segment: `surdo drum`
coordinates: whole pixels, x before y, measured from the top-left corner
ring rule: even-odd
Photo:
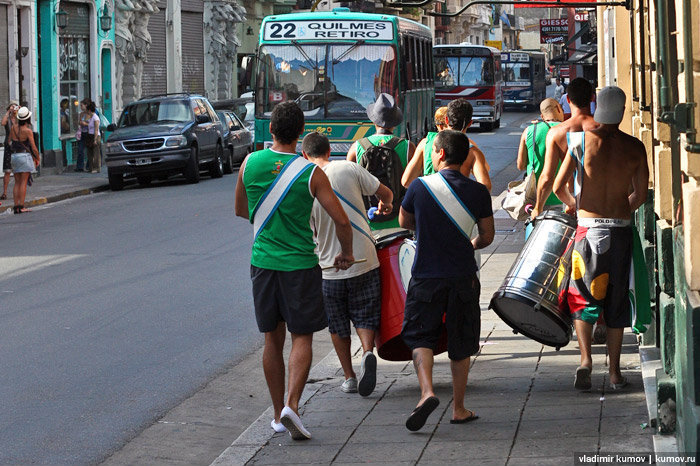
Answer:
[[[572,332],[571,318],[562,302],[565,298],[576,227],[576,219],[562,212],[549,210],[536,218],[533,231],[507,275],[503,283],[491,300],[490,306],[504,322],[518,332],[538,342],[558,349],[567,345],[571,338]]]
[[[415,242],[410,239],[412,232],[401,229],[376,238],[377,255],[380,263],[381,289],[381,313],[380,328],[376,335],[375,341],[379,357],[386,360],[395,361],[411,361],[413,352],[405,344],[401,336],[401,332],[403,324],[406,293],[411,276],[411,270],[415,256]],[[443,332],[436,349],[435,354],[447,351],[446,332]]]

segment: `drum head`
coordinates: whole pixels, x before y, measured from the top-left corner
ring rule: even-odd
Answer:
[[[492,299],[490,306],[506,324],[518,332],[540,343],[558,348],[566,346],[570,340],[572,334],[571,325],[560,316],[544,308],[535,309],[535,303],[529,299],[510,293],[505,293]]]
[[[399,228],[394,229],[377,230],[373,233],[375,241],[375,247],[378,249],[383,248],[394,242],[397,239],[408,238],[414,235],[412,231]]]
[[[399,250],[398,258],[400,277],[405,291],[407,291],[411,276],[411,271],[414,261],[416,248],[414,240],[405,239]]]
[[[576,218],[561,211],[557,210],[547,210],[535,218],[534,225],[536,225],[538,221],[545,220],[554,220],[565,224],[575,229],[577,225],[577,220]]]

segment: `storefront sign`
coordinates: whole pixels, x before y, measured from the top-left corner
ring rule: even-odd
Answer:
[[[393,34],[392,23],[387,21],[319,20],[320,21],[272,21],[265,23],[264,29],[263,40],[268,41],[280,40],[333,39],[359,39],[382,40],[393,40]]]
[[[484,43],[484,45],[502,50],[502,41],[494,40],[486,40]]]
[[[577,22],[588,22],[589,20],[589,12],[586,10],[579,10],[577,9],[574,15],[574,20]]]
[[[568,19],[540,19],[540,44],[549,44],[564,43],[568,37],[569,32],[568,29]]]

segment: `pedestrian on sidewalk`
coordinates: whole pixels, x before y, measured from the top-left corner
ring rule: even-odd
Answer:
[[[23,208],[26,195],[28,181],[32,173],[36,172],[36,167],[38,167],[40,160],[39,152],[35,144],[34,137],[30,122],[31,114],[27,107],[21,107],[17,113],[18,124],[12,127],[10,134],[10,148],[12,153],[11,160],[15,181],[13,189],[13,199],[14,203],[13,212],[17,214],[28,212],[31,210]]]
[[[469,153],[461,169],[463,175],[469,177],[473,173],[476,180],[491,190],[492,186],[489,174],[490,168],[484,154],[474,142],[469,138]],[[446,129],[456,130],[466,134],[467,129],[472,125],[473,107],[468,100],[462,98],[453,100],[448,104],[445,119]],[[415,154],[402,176],[402,184],[407,187],[417,177],[434,173],[432,154],[432,144],[435,140],[428,142],[426,137],[425,148],[422,159],[416,160]],[[429,170],[424,170],[421,176],[420,169],[428,158],[431,159]]]
[[[313,333],[327,327],[327,321],[323,307],[321,270],[318,263],[310,220],[313,203],[316,198],[333,220],[342,251],[335,257],[333,265],[338,269],[345,270],[354,262],[351,225],[324,172],[295,153],[297,142],[304,129],[304,113],[293,101],[277,104],[272,111],[269,128],[274,142],[270,148],[249,155],[240,168],[235,193],[235,212],[237,216],[248,219],[253,223],[254,235],[251,258],[251,275],[256,321],[259,329],[265,336],[263,367],[274,410],[271,426],[277,433],[287,429],[295,440],[310,439],[311,435],[303,425],[299,416],[299,403],[311,366]],[[288,393],[285,404],[285,367],[283,354],[287,327],[292,335],[292,346],[289,358]]]
[[[415,152],[415,145],[406,139],[394,136],[394,130],[403,122],[403,113],[396,103],[393,96],[382,92],[375,101],[367,107],[367,116],[375,125],[375,134],[359,140],[352,144],[347,155],[347,160],[358,163],[375,176],[392,191],[394,201],[400,203],[406,190],[401,184],[401,177],[407,165]],[[369,223],[372,230],[399,228],[398,215],[395,211],[393,214],[376,215]]]
[[[535,182],[538,180],[544,167],[544,162],[546,147],[546,138],[550,129],[561,123],[564,119],[564,115],[561,107],[555,99],[547,98],[541,102],[540,107],[542,121],[531,124],[523,131],[519,146],[517,160],[517,166],[518,170],[525,170],[528,175],[534,172]],[[562,202],[552,193],[545,201],[545,209],[562,206]],[[533,224],[528,222],[525,232],[525,238],[528,238],[533,229]]]
[[[561,80],[558,76],[555,80],[554,100],[558,103],[562,97],[565,93],[565,88],[561,81]]]
[[[325,172],[353,227],[353,251],[355,256],[367,259],[364,263],[354,265],[346,271],[324,270],[322,288],[324,305],[333,344],[346,379],[340,387],[343,392],[369,396],[376,386],[377,357],[373,354],[375,333],[379,328],[381,309],[381,283],[375,243],[367,221],[363,196],[377,196],[379,200],[379,210],[382,214],[392,211],[393,192],[359,164],[347,161],[330,161],[330,144],[327,137],[316,132],[311,132],[304,137],[302,144],[303,155]],[[337,241],[334,222],[319,203],[315,200],[312,212],[311,221],[318,247],[318,253],[321,265],[331,265],[341,249]],[[350,324],[352,320],[363,349],[359,380],[353,370],[351,356]]]
[[[89,98],[85,98],[80,103],[80,107],[81,111],[78,118],[78,130],[76,133],[76,137],[78,149],[78,152],[75,172],[83,172],[88,167],[85,163],[86,142],[90,137],[86,135],[89,133],[89,119],[87,107],[91,101]]]
[[[630,220],[633,212],[646,201],[649,172],[645,148],[641,141],[619,130],[619,125],[624,115],[626,95],[619,87],[611,86],[601,90],[594,119],[598,126],[584,131],[568,131],[570,156],[565,159],[554,183],[555,194],[567,205],[567,210],[578,215],[578,224],[571,262],[572,268],[568,292],[568,303],[574,320],[581,356],[581,364],[576,371],[575,388],[588,391],[592,386],[591,336],[594,324],[602,313],[606,317],[609,364],[610,388],[615,389],[623,388],[627,383],[620,370],[620,357],[624,328],[631,325],[631,313],[628,293],[634,231]],[[573,197],[566,186],[573,177],[576,186],[577,198]]]
[[[419,430],[439,403],[433,389],[432,376],[434,351],[445,324],[447,330],[448,350],[453,382],[453,409],[451,423],[459,424],[475,420],[478,416],[463,406],[471,358],[479,350],[480,317],[478,268],[474,256],[474,250],[483,248],[492,243],[495,233],[490,194],[485,186],[464,176],[460,171],[469,151],[469,140],[463,132],[446,130],[439,133],[434,142],[433,156],[438,173],[420,178],[410,185],[401,207],[399,217],[401,226],[416,231],[416,253],[406,299],[402,339],[413,352],[413,360],[421,390],[421,396],[417,406],[407,420],[406,427],[412,431]],[[475,223],[478,229],[478,236],[469,239]]]
[[[101,168],[101,153],[100,146],[101,138],[99,126],[100,126],[100,119],[96,112],[96,107],[94,102],[90,101],[86,106],[88,123],[87,128],[88,128],[87,133],[81,134],[81,139],[85,138],[85,146],[88,152],[88,157],[91,173],[99,173]]]
[[[15,101],[11,101],[8,106],[6,112],[3,116],[1,123],[5,130],[5,134],[3,160],[3,188],[2,195],[0,195],[0,200],[4,200],[7,199],[7,191],[12,171],[11,160],[11,152],[9,139],[11,128],[17,125],[17,112],[19,109],[19,104]]]
[[[544,166],[538,181],[536,202],[531,215],[532,220],[545,210],[544,206],[552,191],[558,168],[563,161],[568,149],[568,136],[569,132],[587,131],[598,126],[595,122],[590,111],[590,103],[594,90],[590,82],[583,78],[576,78],[568,85],[566,98],[570,105],[572,113],[571,117],[555,127],[550,129],[547,134],[545,146]]]

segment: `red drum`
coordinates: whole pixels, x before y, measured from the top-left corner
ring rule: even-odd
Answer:
[[[380,265],[381,287],[382,292],[380,329],[375,338],[378,354],[383,359],[393,361],[412,361],[412,350],[405,345],[400,333],[403,325],[406,294],[415,255],[415,243],[407,238],[413,236],[411,232],[404,230],[378,238],[376,244],[378,257]],[[447,339],[446,330],[443,330],[436,349],[435,354],[443,353],[447,348]]]

